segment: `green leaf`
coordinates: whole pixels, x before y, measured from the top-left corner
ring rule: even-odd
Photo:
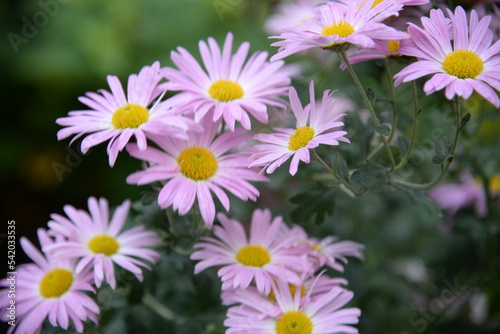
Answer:
[[[460,122],[460,131],[462,131],[470,120],[471,119],[471,115],[472,114],[468,113],[467,114],[463,116]]]
[[[373,106],[375,104],[376,98],[374,91],[372,89],[368,88],[366,93],[371,105]]]
[[[397,139],[398,146],[400,151],[400,154],[402,157],[406,155],[408,151],[410,143],[408,139],[409,138],[407,138],[403,136],[399,136]]]
[[[349,175],[348,168],[347,164],[344,158],[339,154],[338,154],[336,158],[334,163],[334,167],[342,179],[347,180],[349,179]]]
[[[389,182],[390,180],[389,176],[384,166],[368,162],[360,165],[359,169],[354,172],[351,177],[351,183],[359,186],[364,189],[380,188]]]
[[[327,215],[332,215],[334,210],[334,197],[333,195],[336,187],[328,188],[322,185],[317,185],[319,186],[310,187],[305,191],[291,198],[291,202],[299,205],[292,212],[292,219],[298,223],[307,223],[313,220],[317,224],[322,223]]]
[[[432,158],[432,162],[435,164],[442,164],[451,156],[447,154],[437,154]]]
[[[379,134],[386,137],[390,135],[391,131],[390,127],[386,125],[377,125],[379,126],[374,126],[374,130]]]

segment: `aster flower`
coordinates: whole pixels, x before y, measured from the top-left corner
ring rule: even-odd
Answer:
[[[236,53],[232,54],[233,35],[228,33],[223,46],[222,53],[214,38],[208,38],[208,44],[200,40],[199,47],[205,70],[198,63],[187,50],[181,47],[171,53],[171,59],[179,69],[169,68],[162,68],[161,73],[170,81],[167,85],[168,89],[181,92],[180,97],[187,96],[191,99],[190,105],[195,115],[195,120],[201,120],[207,113],[214,122],[223,118],[231,131],[235,129],[235,123],[239,122],[246,129],[251,129],[251,122],[248,114],[252,115],[256,120],[262,123],[268,123],[267,105],[284,107],[280,97],[284,95],[290,83],[289,74],[283,68],[284,62],[272,63],[267,62],[267,52],[261,52],[255,53],[245,62],[249,49],[249,43],[245,42],[241,44]]]
[[[273,281],[273,292],[275,296],[276,302],[258,294],[253,294],[249,291],[242,291],[238,292],[246,298],[240,298],[242,305],[230,307],[224,324],[228,329],[226,333],[270,334],[285,333],[317,334],[342,333],[358,333],[357,329],[348,325],[357,324],[361,311],[357,308],[350,308],[340,309],[353,298],[353,293],[336,285],[329,291],[319,295],[313,300],[308,296],[302,297],[302,288],[299,284],[293,292],[286,280],[281,277],[275,285]]]
[[[500,41],[495,42],[492,46],[493,34],[488,27],[491,20],[490,15],[479,20],[477,12],[472,9],[468,23],[465,11],[462,7],[457,7],[454,14],[448,9],[449,20],[441,10],[432,10],[429,18],[422,18],[423,29],[411,24],[409,25],[408,32],[414,43],[414,47],[407,51],[406,55],[417,57],[418,61],[409,65],[394,76],[396,85],[405,82],[411,81],[429,74],[434,74],[425,84],[423,89],[427,95],[445,88],[445,97],[450,100],[456,95],[468,100],[474,90],[496,107],[500,106],[500,101],[494,89],[500,90]]]
[[[360,4],[354,1],[348,5],[330,2],[317,8],[318,15],[314,20],[304,21],[304,25],[287,30],[280,35],[269,38],[283,39],[270,45],[280,47],[277,54],[271,57],[271,61],[277,60],[306,49],[317,48],[336,50],[340,46],[347,46],[354,44],[360,47],[373,47],[374,39],[385,40],[396,40],[408,38],[404,33],[380,23],[389,16],[396,15],[403,6],[396,0],[386,0],[373,7],[374,0],[368,0]]]
[[[398,0],[400,4],[407,6],[412,6],[421,5],[429,3],[429,0]],[[366,2],[366,0],[335,0],[346,4],[349,4],[355,1],[356,1],[361,4],[362,3]],[[372,7],[374,7],[379,4],[387,0],[376,0],[374,1],[373,2]]]
[[[288,29],[303,25],[303,20],[311,20],[315,15],[315,7],[326,2],[325,0],[298,0],[294,1],[290,1],[279,3],[276,7],[276,12],[267,19],[265,25],[265,30],[271,33],[280,33]]]
[[[413,44],[411,39],[402,39],[400,40],[393,40],[385,41],[375,40],[373,46],[369,48],[360,48],[352,51],[348,51],[347,55],[350,63],[353,64],[370,60],[388,58],[397,60],[401,58],[409,58],[404,55],[409,46]],[[344,63],[342,63],[340,68],[345,69],[346,65]]]
[[[116,285],[115,275],[113,263],[132,273],[142,282],[143,276],[141,268],[150,268],[147,262],[155,263],[159,257],[159,253],[148,247],[161,245],[161,241],[154,232],[145,230],[143,226],[139,226],[123,231],[123,227],[128,215],[131,202],[127,200],[115,210],[110,221],[109,216],[109,207],[106,199],[90,197],[88,201],[89,212],[75,209],[73,206],[67,205],[63,208],[68,218],[58,214],[52,214],[48,225],[53,233],[64,235],[68,240],[43,247],[43,252],[48,252],[56,258],[67,259],[76,257],[80,258],[76,267],[78,273],[90,266],[93,270],[95,284],[99,288],[103,281],[107,282],[113,289]]]
[[[333,236],[329,236],[319,240],[309,237],[308,242],[311,246],[310,255],[316,264],[316,267],[319,268],[326,265],[338,271],[343,272],[345,267],[336,260],[339,260],[346,264],[348,261],[346,256],[355,257],[362,260],[364,259],[363,253],[364,245],[348,240],[338,241],[338,237]]]
[[[221,226],[216,225],[213,229],[214,237],[203,237],[201,241],[194,246],[196,250],[190,257],[194,260],[202,260],[195,265],[195,274],[214,266],[223,266],[217,271],[222,283],[222,290],[233,288],[246,288],[253,282],[258,290],[266,295],[270,293],[273,280],[281,270],[285,270],[289,282],[296,284],[300,282],[298,273],[302,273],[310,269],[305,257],[308,248],[303,245],[294,246],[294,242],[298,240],[296,235],[289,235],[283,236],[280,232],[284,223],[280,217],[272,218],[270,211],[256,209],[252,216],[249,236],[247,236],[241,223],[235,220],[230,219],[223,214],[217,214]]]
[[[57,259],[49,255],[43,254],[25,237],[20,237],[20,243],[23,251],[35,262],[18,266],[15,277],[16,283],[16,314],[15,326],[10,327],[8,333],[27,334],[40,333],[44,321],[47,317],[53,326],[67,329],[71,321],[77,332],[83,332],[83,324],[88,318],[97,324],[98,305],[84,291],[96,293],[91,284],[93,275],[87,270],[76,272],[74,259]],[[6,310],[12,300],[8,295],[8,289],[2,289],[0,293],[0,307],[2,311],[2,320],[8,321]],[[41,246],[46,247],[54,244],[60,240],[53,241],[43,229],[38,229],[38,235]],[[6,278],[0,282],[3,287],[7,287],[11,284]]]
[[[184,132],[189,129],[202,130],[191,120],[181,115],[177,106],[187,99],[184,97],[174,97],[161,102],[157,102],[150,107],[152,103],[165,89],[158,82],[163,78],[159,73],[159,61],[150,66],[143,67],[139,74],[133,74],[128,77],[127,97],[119,80],[116,76],[108,76],[107,80],[112,93],[102,89],[97,93],[90,92],[79,98],[81,102],[92,109],[84,110],[70,111],[67,117],[57,118],[56,123],[66,128],[60,129],[57,135],[59,141],[75,134],[71,142],[88,133],[81,143],[81,149],[84,154],[92,147],[109,140],[107,148],[110,166],[114,165],[118,154],[134,136],[139,147],[143,150],[147,147],[147,139],[151,134],[160,133],[168,136],[185,137]]]
[[[333,109],[333,104],[335,100],[329,90],[325,91],[320,105],[316,106],[314,91],[314,82],[310,83],[310,104],[303,108],[297,94],[295,88],[290,88],[289,97],[292,110],[297,120],[296,129],[282,128],[275,129],[278,133],[268,134],[257,134],[253,138],[264,143],[253,147],[253,154],[251,157],[252,162],[249,166],[260,166],[264,165],[267,173],[272,173],[280,166],[292,156],[292,159],[289,170],[291,175],[295,175],[298,169],[299,161],[310,163],[310,155],[309,150],[315,148],[321,144],[334,146],[339,145],[339,141],[350,142],[344,135],[348,133],[338,129],[343,127],[344,123],[338,120],[344,115],[338,115],[334,117],[329,116]]]
[[[244,129],[237,129],[233,132],[226,132],[215,138],[220,124],[213,124],[209,118],[202,122],[205,131],[201,133],[190,132],[187,142],[166,137],[158,137],[154,139],[161,150],[149,146],[145,151],[141,151],[134,143],[126,148],[132,156],[150,163],[150,168],[131,174],[126,181],[131,184],[143,185],[157,181],[167,181],[159,193],[158,202],[163,209],[171,206],[182,215],[186,215],[192,208],[196,199],[203,219],[208,228],[212,226],[215,216],[215,204],[211,192],[217,197],[227,211],[230,207],[230,202],[223,188],[244,201],[250,200],[255,201],[259,195],[259,191],[247,181],[264,181],[268,179],[260,176],[257,169],[248,169],[248,152],[227,153],[232,149],[247,140],[249,136],[244,134]]]

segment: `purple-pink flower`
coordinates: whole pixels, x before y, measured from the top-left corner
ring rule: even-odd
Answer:
[[[423,29],[413,24],[409,24],[408,31],[414,46],[406,50],[406,55],[417,57],[418,61],[409,65],[394,76],[396,85],[413,80],[431,74],[433,75],[424,85],[424,91],[427,95],[445,88],[445,97],[450,100],[456,95],[466,99],[475,91],[495,106],[500,107],[500,100],[495,90],[500,91],[500,41],[493,43],[493,32],[488,28],[492,17],[486,16],[480,19],[476,11],[472,10],[469,16],[469,22],[463,8],[458,6],[454,13],[448,9],[448,19],[441,10],[432,10],[429,17],[422,18]]]

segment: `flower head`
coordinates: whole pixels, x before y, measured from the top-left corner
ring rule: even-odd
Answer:
[[[14,278],[16,282],[16,326],[10,328],[9,333],[28,334],[40,332],[44,321],[47,317],[52,325],[67,329],[71,321],[78,332],[83,332],[83,324],[88,318],[97,324],[98,305],[84,291],[95,293],[92,283],[92,276],[89,270],[75,271],[75,259],[59,259],[49,255],[44,255],[29,242],[26,238],[22,237],[19,242],[24,251],[35,263],[20,265]],[[7,308],[11,303],[12,299],[8,297],[8,289],[2,289],[0,293],[0,306],[2,310],[2,320],[7,321]],[[60,241],[51,239],[43,229],[38,229],[38,235],[41,246],[46,247],[53,245]],[[1,286],[10,287],[12,276],[1,281]]]
[[[252,115],[258,121],[264,123],[268,122],[267,105],[284,107],[280,97],[285,94],[290,82],[289,73],[283,69],[284,62],[270,64],[267,60],[267,52],[254,53],[246,62],[249,46],[248,42],[241,44],[236,53],[232,54],[233,35],[228,32],[222,51],[213,38],[208,38],[208,44],[200,40],[199,47],[205,70],[198,63],[187,50],[181,47],[171,53],[171,59],[179,69],[169,68],[162,68],[162,73],[169,81],[167,87],[172,90],[181,92],[180,97],[187,96],[190,100],[190,106],[194,112],[197,122],[207,114],[214,122],[223,119],[232,131],[235,127],[235,123],[239,122],[246,129],[251,129],[251,122],[248,114]]]
[[[215,138],[220,124],[212,124],[209,118],[202,123],[205,129],[203,133],[189,133],[189,140],[184,141],[166,137],[157,137],[155,141],[160,149],[149,147],[144,151],[139,150],[136,144],[132,144],[126,148],[132,156],[145,161],[151,165],[144,170],[131,174],[127,179],[127,183],[141,185],[159,181],[167,181],[159,193],[158,202],[163,209],[171,206],[182,215],[188,214],[197,198],[202,218],[210,229],[215,217],[215,205],[212,193],[217,197],[227,211],[230,207],[229,199],[223,189],[224,188],[239,198],[245,201],[249,199],[255,201],[259,195],[259,191],[247,181],[264,181],[268,179],[259,175],[257,170],[248,168],[248,152],[227,153],[249,138],[242,129],[237,129],[233,132],[226,132]]]
[[[214,226],[213,231],[214,237],[205,237],[195,245],[196,251],[191,255],[191,259],[201,260],[195,267],[195,273],[199,273],[209,267],[216,266],[223,266],[218,270],[218,274],[221,278],[223,290],[230,288],[246,288],[253,282],[256,286],[257,290],[267,295],[271,290],[271,284],[281,269],[286,271],[288,281],[298,284],[299,280],[298,274],[309,270],[309,266],[306,260],[307,249],[306,245],[295,246],[297,234],[282,234],[282,228],[284,223],[280,217],[272,219],[270,211],[256,209],[252,216],[249,236],[247,237],[242,224],[235,220],[230,219],[223,214],[219,214],[218,218],[222,226]]]
[[[339,141],[350,142],[344,135],[348,133],[339,129],[344,125],[339,119],[344,115],[331,116],[333,109],[333,104],[335,100],[329,91],[324,92],[322,100],[317,107],[314,92],[314,82],[310,83],[310,102],[304,109],[302,106],[295,89],[290,87],[289,95],[291,107],[297,121],[295,129],[283,128],[275,129],[278,133],[268,134],[257,134],[253,138],[264,143],[256,145],[253,149],[252,162],[249,166],[259,166],[264,165],[267,172],[272,173],[280,166],[292,156],[289,172],[294,176],[298,169],[299,161],[310,163],[310,155],[309,150],[315,148],[321,144],[330,145],[339,145]]]
[[[398,85],[402,82],[408,82],[429,74],[434,74],[424,85],[424,90],[428,95],[444,88],[446,98],[451,99],[456,95],[468,100],[474,90],[496,107],[500,106],[500,100],[494,89],[500,90],[500,41],[496,41],[492,46],[493,34],[488,27],[491,19],[488,15],[480,20],[476,11],[472,9],[468,23],[465,11],[462,7],[457,7],[454,13],[448,10],[449,20],[441,10],[432,10],[429,18],[422,18],[423,29],[411,24],[407,30],[415,46],[406,51],[406,55],[417,57],[418,61],[409,65],[395,75],[395,84]]]
[[[184,97],[176,97],[150,105],[165,90],[158,82],[163,78],[159,73],[159,61],[150,66],[146,66],[137,74],[130,75],[128,80],[127,97],[120,82],[116,76],[108,76],[107,80],[112,92],[101,90],[97,93],[90,92],[78,99],[92,109],[69,112],[68,117],[57,118],[56,124],[66,127],[58,131],[58,139],[61,140],[74,135],[73,141],[88,133],[81,143],[81,149],[84,154],[92,147],[109,140],[107,150],[110,166],[114,165],[118,154],[134,136],[138,145],[143,151],[147,146],[147,138],[152,134],[159,133],[179,137],[184,137],[184,132],[188,129],[196,129],[201,130],[193,121],[181,115],[177,105],[183,101]]]
[[[148,262],[153,264],[160,257],[159,253],[149,248],[151,246],[160,245],[161,241],[154,232],[145,230],[143,226],[137,226],[122,232],[130,207],[130,200],[126,201],[116,209],[110,221],[109,210],[107,199],[102,198],[98,200],[90,196],[88,203],[90,214],[83,210],[78,210],[69,205],[63,207],[67,217],[57,214],[50,215],[52,219],[48,224],[52,232],[61,234],[68,239],[42,248],[44,252],[48,252],[56,258],[66,259],[71,258],[80,258],[76,267],[76,272],[81,272],[89,266],[93,269],[95,285],[99,288],[104,280],[114,289],[116,285],[113,263],[131,272],[141,281],[143,277],[141,267],[149,268]]]
[[[396,15],[403,6],[396,0],[386,0],[373,7],[374,0],[368,0],[362,3],[352,2],[348,5],[330,2],[317,8],[318,15],[314,20],[304,21],[304,25],[289,29],[278,36],[271,36],[281,40],[270,45],[280,47],[277,54],[271,57],[271,61],[278,60],[300,51],[312,48],[335,49],[352,44],[362,47],[373,47],[374,39],[389,40],[396,40],[407,37],[404,33],[382,24],[381,21],[392,15]]]

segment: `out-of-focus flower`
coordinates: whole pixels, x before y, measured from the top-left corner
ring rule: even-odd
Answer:
[[[292,110],[297,120],[295,129],[283,128],[276,128],[277,133],[269,134],[257,134],[253,138],[264,143],[253,146],[253,153],[250,166],[263,166],[268,173],[272,173],[292,156],[289,171],[291,175],[295,175],[298,169],[299,161],[310,163],[310,155],[309,150],[315,148],[321,144],[334,146],[339,145],[339,141],[350,142],[344,136],[348,132],[341,130],[344,124],[339,119],[344,115],[338,115],[332,118],[330,114],[334,109],[332,107],[335,101],[330,91],[325,91],[321,102],[318,107],[316,104],[314,90],[314,82],[310,83],[310,102],[304,109],[302,106],[295,89],[290,87],[289,97]]]
[[[494,89],[500,90],[500,41],[496,41],[492,46],[493,34],[488,27],[491,20],[490,16],[483,17],[480,21],[476,11],[472,10],[468,23],[465,11],[462,7],[457,7],[454,14],[448,9],[449,19],[445,17],[442,10],[432,10],[429,18],[422,18],[424,30],[410,23],[408,32],[412,39],[414,46],[406,49],[406,55],[417,57],[418,61],[409,65],[394,76],[396,86],[403,82],[408,82],[429,74],[434,74],[424,85],[424,90],[428,95],[444,88],[446,98],[451,99],[456,95],[468,100],[474,90],[496,107],[500,106],[500,100]]]
[[[380,23],[386,18],[396,14],[403,6],[396,0],[386,0],[372,8],[374,0],[368,0],[361,4],[353,2],[348,5],[330,2],[317,8],[318,14],[313,20],[304,21],[304,25],[289,29],[278,36],[270,37],[281,40],[270,45],[279,47],[278,53],[271,57],[271,61],[277,60],[306,49],[317,48],[336,50],[339,46],[343,47],[352,44],[361,47],[373,47],[374,39],[385,40],[396,40],[408,38],[406,34]]]
[[[159,82],[162,78],[159,72],[160,65],[157,61],[153,65],[144,67],[139,73],[130,75],[128,80],[127,97],[119,80],[116,76],[108,76],[107,80],[112,93],[102,89],[97,93],[89,92],[78,99],[92,109],[84,110],[70,111],[67,117],[57,118],[56,123],[66,128],[60,129],[57,135],[59,141],[75,134],[71,142],[88,133],[81,143],[81,149],[84,154],[92,147],[109,140],[107,148],[110,166],[114,165],[118,154],[124,148],[131,138],[135,136],[139,149],[144,150],[147,146],[147,139],[152,134],[157,134],[185,138],[185,133],[188,129],[201,131],[200,127],[190,119],[183,116],[177,107],[188,99],[184,97],[174,97],[151,105],[165,90]]]
[[[164,68],[160,71],[169,81],[166,85],[168,89],[181,92],[177,96],[190,98],[189,107],[193,110],[196,122],[206,115],[215,122],[223,118],[230,130],[234,130],[237,121],[247,130],[251,129],[251,123],[248,113],[261,123],[268,123],[267,105],[285,107],[280,97],[286,94],[290,81],[289,72],[283,68],[284,62],[272,63],[267,61],[267,52],[254,53],[246,62],[249,46],[248,42],[243,42],[234,55],[232,53],[233,35],[228,32],[222,51],[213,38],[208,38],[208,44],[200,40],[199,47],[205,70],[198,63],[188,51],[181,47],[171,53],[171,59],[179,69],[169,68]]]
[[[75,269],[76,258],[60,259],[47,254],[42,254],[27,238],[21,237],[20,244],[24,251],[34,262],[18,266],[17,273],[14,277],[16,289],[15,309],[16,325],[10,327],[8,333],[27,334],[40,333],[44,321],[48,318],[51,325],[67,329],[71,321],[77,332],[83,332],[83,323],[89,319],[97,324],[98,305],[85,292],[95,293],[92,283],[92,275],[89,269],[79,271]],[[13,298],[8,296],[9,289],[1,289],[0,294],[0,306],[2,310],[2,320],[7,322],[8,308],[11,304]],[[38,235],[41,246],[46,247],[57,244],[60,240],[52,240],[43,229],[38,229]],[[1,286],[10,287],[12,277],[8,277],[1,282]]]
[[[284,223],[280,217],[272,218],[270,211],[256,209],[252,216],[249,236],[247,236],[242,224],[235,220],[230,219],[223,214],[219,214],[218,218],[222,226],[214,225],[213,232],[215,237],[203,237],[201,242],[195,245],[196,250],[190,257],[194,260],[202,260],[194,266],[196,274],[210,267],[217,266],[223,266],[218,271],[222,284],[222,289],[235,288],[245,289],[253,282],[258,291],[268,295],[271,290],[271,285],[281,271],[286,271],[287,281],[296,284],[300,284],[299,275],[309,271],[310,267],[306,258],[308,246],[304,244],[297,244],[298,234],[281,234]]]
[[[51,215],[52,220],[48,224],[52,232],[59,233],[66,237],[67,241],[62,241],[43,247],[43,251],[49,253],[55,257],[63,259],[80,258],[76,267],[76,272],[81,272],[89,267],[93,269],[95,285],[99,288],[103,281],[108,282],[113,289],[116,285],[115,274],[113,263],[133,273],[142,282],[143,275],[140,267],[149,268],[148,262],[155,263],[161,254],[149,248],[153,246],[160,245],[161,241],[154,232],[145,230],[143,226],[139,226],[123,231],[122,230],[130,209],[130,201],[128,200],[118,207],[110,220],[108,203],[106,199],[102,198],[98,200],[92,196],[88,200],[89,213],[83,210],[78,210],[69,205],[65,206],[64,210],[68,218],[58,214]]]
[[[233,132],[226,132],[216,138],[217,132],[220,126],[220,122],[214,124],[211,119],[205,119],[202,123],[205,131],[201,133],[190,132],[188,141],[184,141],[162,136],[154,139],[160,149],[149,147],[142,152],[134,143],[127,147],[128,152],[134,157],[146,161],[151,165],[144,170],[128,175],[127,182],[131,184],[143,185],[158,181],[167,181],[159,193],[158,202],[163,209],[171,206],[182,215],[186,215],[192,208],[196,199],[203,219],[208,228],[212,226],[216,212],[215,205],[212,193],[217,197],[227,211],[230,207],[230,201],[223,188],[245,201],[250,200],[255,201],[259,195],[259,191],[247,181],[266,181],[267,179],[259,174],[257,169],[248,168],[249,152],[227,153],[249,138],[243,129],[237,129]]]
[[[305,20],[312,20],[315,15],[315,8],[320,5],[325,3],[327,0],[298,0],[294,1],[286,1],[277,5],[275,13],[266,20],[265,26],[265,30],[271,33],[278,34],[295,27],[303,25]]]

